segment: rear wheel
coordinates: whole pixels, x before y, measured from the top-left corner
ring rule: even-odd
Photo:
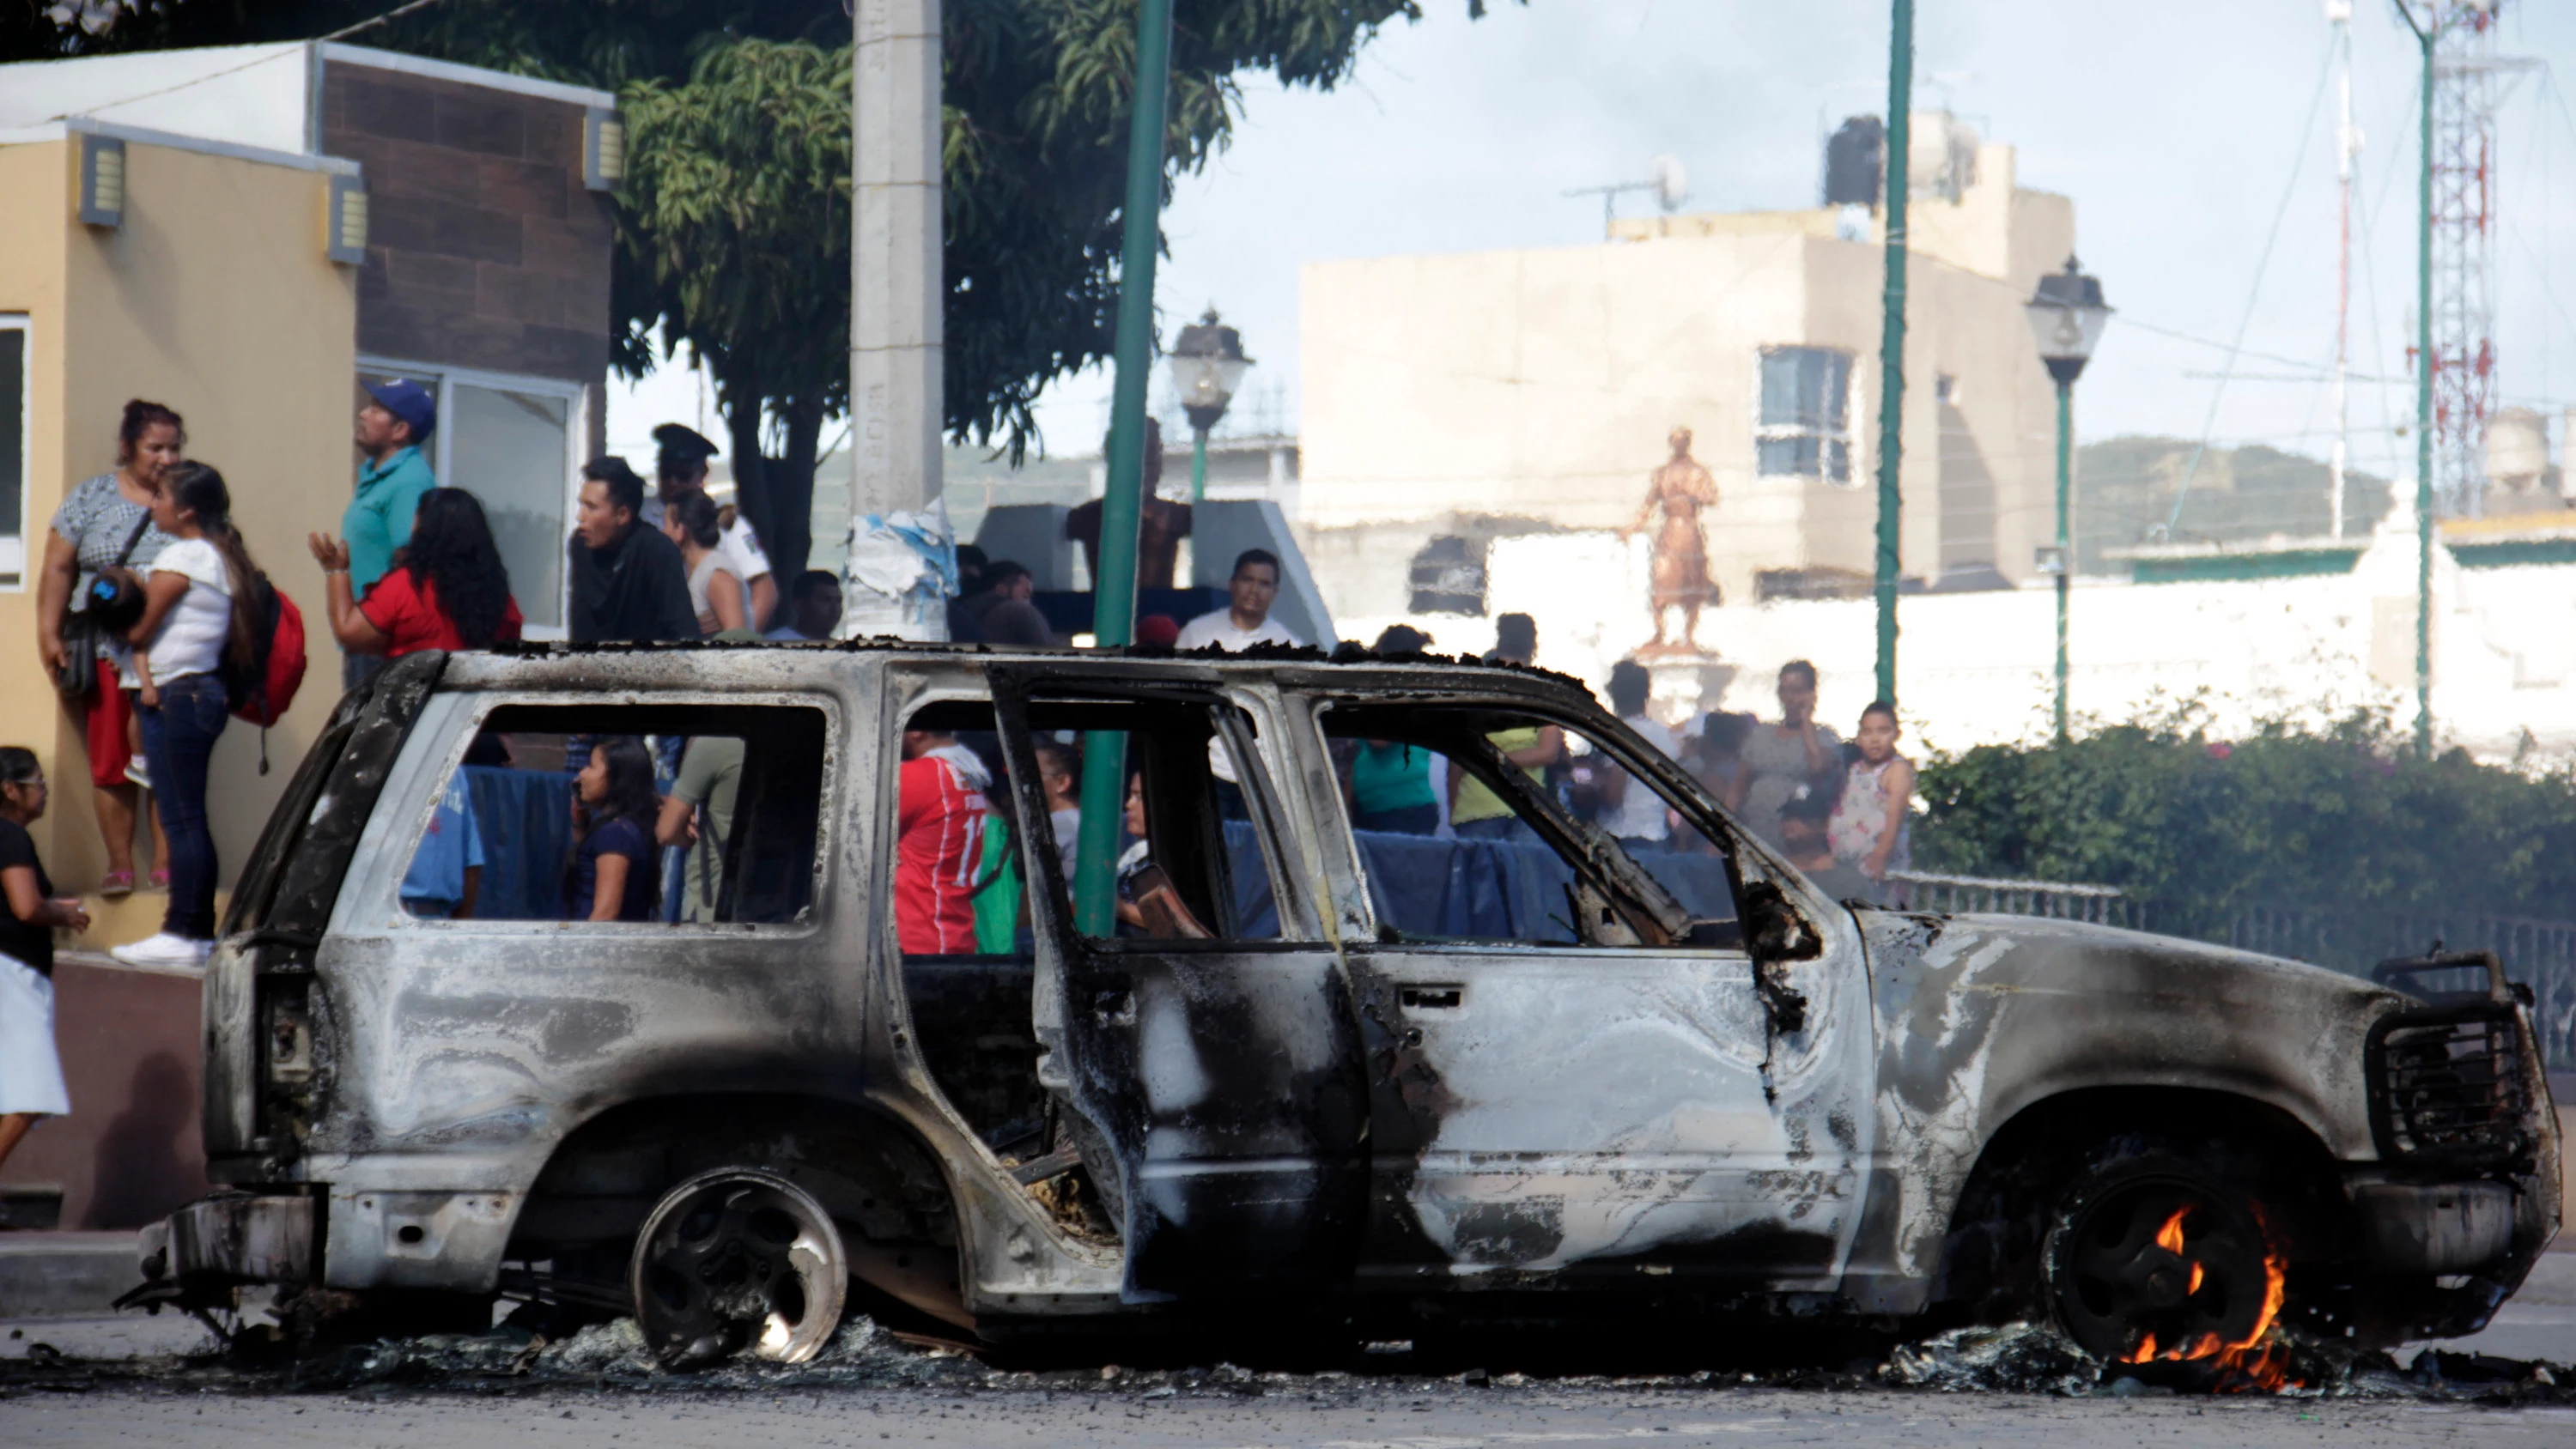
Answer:
[[[2108,1361],[2209,1357],[2256,1340],[2266,1331],[2280,1309],[2278,1268],[2256,1195],[2243,1178],[2225,1167],[2160,1146],[2127,1145],[2096,1153],[2052,1218],[2044,1255],[2046,1293],[2058,1325],[2087,1352]]]
[[[849,1270],[841,1237],[830,1216],[814,1198],[781,1176],[757,1169],[725,1168],[692,1177],[666,1194],[644,1223],[631,1259],[630,1288],[645,1343],[664,1363],[678,1368],[740,1354],[786,1363],[805,1362],[821,1350],[841,1318]]]

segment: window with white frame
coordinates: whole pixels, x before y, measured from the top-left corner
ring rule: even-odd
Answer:
[[[1760,352],[1759,421],[1757,432],[1757,472],[1763,476],[1805,477],[1842,485],[1852,482],[1851,395],[1853,354],[1835,349],[1804,347],[1765,347]]]
[[[26,492],[30,468],[29,449],[31,398],[28,318],[22,314],[0,314],[0,589],[23,589],[26,575]]]
[[[439,485],[467,490],[483,504],[530,638],[564,638],[567,539],[572,527],[585,411],[582,385],[559,380],[420,366],[379,359],[363,359],[358,374],[363,384],[405,377],[431,391],[439,414],[434,436],[421,442]]]

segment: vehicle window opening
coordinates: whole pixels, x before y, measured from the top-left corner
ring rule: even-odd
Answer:
[[[1032,749],[1048,744],[1067,749],[1095,731],[1123,736],[1126,773],[1119,838],[1117,939],[1164,943],[1274,941],[1281,937],[1280,909],[1261,828],[1253,820],[1246,774],[1259,771],[1235,761],[1218,728],[1221,713],[1239,724],[1247,741],[1255,736],[1252,719],[1238,709],[1199,697],[1104,700],[1033,699],[1027,706]],[[1072,866],[1079,811],[1052,811],[1045,828],[1065,868]],[[1072,877],[1058,871],[1068,892]]]
[[[440,781],[398,894],[404,911],[415,918],[538,921],[616,921],[691,925],[790,924],[809,919],[813,907],[825,771],[825,712],[802,706],[503,706],[491,711],[457,767]],[[598,784],[585,788],[584,771],[600,765]]]
[[[1383,942],[1742,949],[1732,850],[1726,836],[1703,828],[1698,807],[1686,808],[1595,740],[1551,720],[1510,710],[1467,706],[1335,704],[1322,717]]]
[[[1105,733],[1117,741],[1128,769],[1118,845],[1120,898],[1115,938],[1087,942],[1091,948],[1169,950],[1279,939],[1281,930],[1270,865],[1252,817],[1263,785],[1218,773],[1227,763],[1215,703],[1196,694],[1184,698],[1040,699],[1025,706],[1028,738],[1006,757],[989,702],[953,699],[926,704],[904,719],[900,748],[907,777],[897,793],[895,898],[908,1006],[925,1068],[949,1105],[1062,1225],[1084,1237],[1115,1242],[1120,1208],[1095,1185],[1094,1170],[1115,1176],[1098,1130],[1040,1084],[1033,1012],[1036,979],[1032,911],[1053,911],[1060,940],[1072,939],[1071,889],[1079,843],[1082,748]]]
[[[904,986],[919,1050],[936,1089],[997,1155],[1010,1162],[1040,1155],[1050,1134],[1047,1098],[1036,1082],[1037,1043],[1032,1026],[1034,963],[1020,829],[989,702],[949,699],[925,705],[907,718],[899,735],[891,859],[897,938],[902,948]]]

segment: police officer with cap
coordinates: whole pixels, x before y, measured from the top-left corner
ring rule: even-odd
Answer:
[[[705,492],[708,459],[720,452],[718,445],[693,429],[675,422],[656,426],[658,497],[648,502],[642,518],[656,530],[663,526],[665,506],[689,492]],[[722,568],[747,584],[747,613],[755,630],[764,629],[777,603],[777,588],[770,563],[748,521],[737,507],[735,521],[725,529],[716,551],[723,560]]]

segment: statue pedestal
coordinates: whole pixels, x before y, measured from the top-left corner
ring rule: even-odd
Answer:
[[[1635,657],[1647,669],[1650,678],[1649,713],[1658,720],[1677,729],[1695,728],[1702,715],[1715,706],[1739,669],[1714,654],[1670,648],[1652,653],[1640,650]]]

